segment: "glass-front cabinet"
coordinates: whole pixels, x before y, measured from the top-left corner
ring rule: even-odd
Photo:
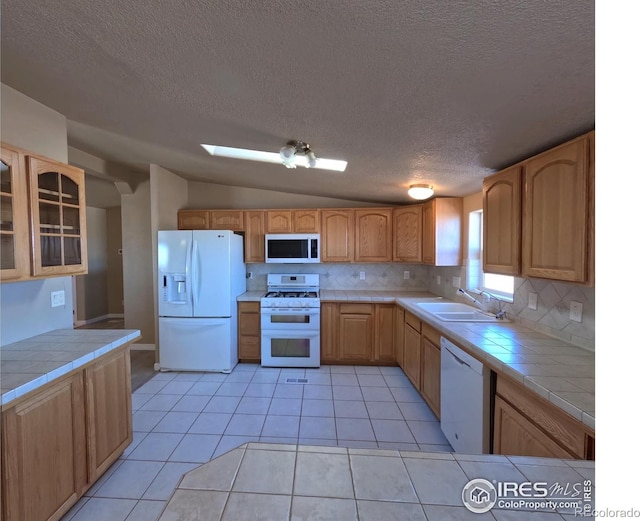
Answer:
[[[26,181],[19,151],[3,143],[1,147],[0,164],[0,281],[12,281],[24,279],[29,276],[29,238]]]
[[[49,276],[73,274],[85,274],[87,270],[86,229],[86,214],[84,194],[84,171],[72,166],[35,156],[28,156],[30,205],[33,255],[32,260],[33,276]]]

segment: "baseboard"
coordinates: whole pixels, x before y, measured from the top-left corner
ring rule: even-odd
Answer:
[[[130,348],[131,350],[136,351],[155,351],[156,347],[155,344],[149,344],[133,343]]]
[[[93,318],[85,320],[77,320],[73,327],[80,327],[94,323],[103,321],[111,319],[124,319],[124,314],[115,313],[113,314],[108,314]]]

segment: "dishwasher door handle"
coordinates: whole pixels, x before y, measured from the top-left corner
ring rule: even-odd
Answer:
[[[467,363],[461,359],[445,347],[445,348],[457,362],[461,365],[467,366],[467,367],[471,368],[471,366]]]

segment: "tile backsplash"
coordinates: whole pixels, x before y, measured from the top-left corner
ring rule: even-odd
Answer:
[[[320,277],[320,288],[329,290],[351,289],[358,290],[426,290],[449,299],[466,303],[466,299],[457,295],[457,289],[453,285],[453,277],[461,277],[462,287],[467,287],[465,267],[435,267],[416,264],[385,263],[360,264],[323,263],[319,264],[247,264],[247,272],[253,275],[247,282],[247,290],[266,290],[266,278],[268,273],[318,273]],[[515,278],[514,302],[504,306],[510,317],[534,329],[590,350],[595,350],[595,289],[574,284],[538,279]],[[569,307],[572,300],[583,304],[582,323],[569,320]],[[536,293],[538,297],[536,311],[528,308],[529,293]],[[360,272],[364,272],[364,280],[360,279]],[[409,279],[404,279],[407,270]]]

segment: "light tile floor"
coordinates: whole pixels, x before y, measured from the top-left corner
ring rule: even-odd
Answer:
[[[396,449],[410,451],[447,452],[452,450],[441,431],[436,417],[399,367],[345,366],[323,366],[317,369],[279,369],[241,363],[228,375],[213,373],[159,373],[132,394],[134,440],[123,455],[81,499],[62,520],[67,521],[156,521],[184,473],[245,443],[257,441],[272,443],[338,447]],[[306,384],[296,381],[307,378]]]

